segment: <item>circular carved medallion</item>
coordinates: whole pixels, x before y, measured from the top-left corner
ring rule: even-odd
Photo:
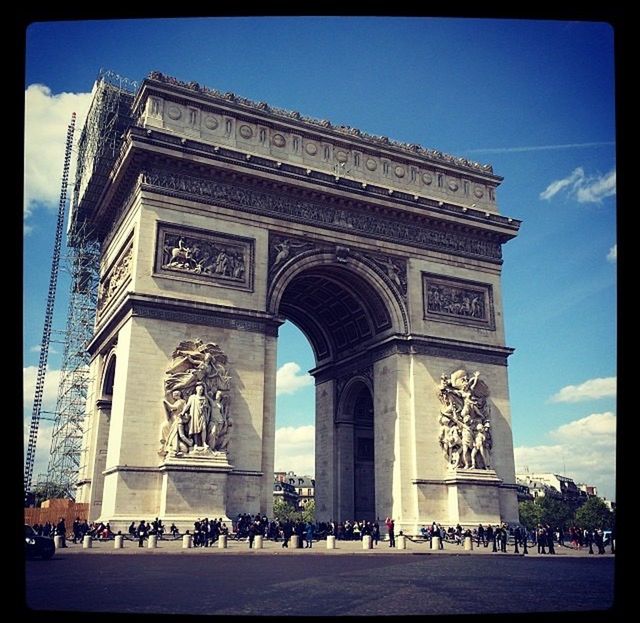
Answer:
[[[376,170],[377,166],[377,162],[374,159],[370,158],[366,161],[365,165],[368,170],[372,171]]]
[[[253,131],[251,127],[247,125],[241,125],[239,129],[239,133],[242,137],[246,139],[250,139],[253,135]]]
[[[316,144],[311,142],[305,145],[305,149],[308,154],[310,155],[314,155],[317,153],[318,149]]]
[[[272,139],[272,143],[277,147],[284,147],[286,143],[284,136],[280,134],[275,134]]]
[[[337,151],[335,155],[337,161],[343,163],[347,161],[347,156],[346,152],[342,151]]]
[[[219,124],[218,120],[214,117],[213,116],[209,116],[205,118],[204,123],[205,127],[211,130],[215,130],[219,125]]]
[[[395,174],[398,178],[403,178],[405,175],[405,170],[404,168],[400,166],[396,166],[394,170]]]
[[[431,174],[429,173],[424,173],[422,176],[422,180],[425,185],[431,185],[433,181],[433,178]]]
[[[180,108],[174,105],[173,106],[169,106],[167,110],[167,115],[170,119],[175,120],[176,120],[180,119],[182,114]]]
[[[458,182],[455,180],[450,180],[448,183],[448,188],[452,191],[457,191],[459,187]]]
[[[477,186],[476,186],[474,190],[474,195],[479,199],[483,197],[484,195],[484,191],[481,187]]]

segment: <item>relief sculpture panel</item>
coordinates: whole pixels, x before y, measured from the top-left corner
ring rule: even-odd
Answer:
[[[220,286],[248,290],[253,289],[253,272],[254,244],[253,240],[212,232],[182,228],[160,224],[158,230],[155,272],[162,275],[208,282]]]

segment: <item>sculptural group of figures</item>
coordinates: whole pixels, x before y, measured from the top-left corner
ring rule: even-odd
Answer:
[[[452,468],[490,469],[490,452],[492,447],[490,417],[490,407],[487,401],[489,393],[487,385],[480,379],[477,371],[470,378],[465,370],[458,370],[449,377],[443,373],[438,391],[438,396],[443,406],[440,413],[440,431],[439,440],[445,459]]]
[[[164,269],[182,270],[194,273],[236,279],[240,280],[244,278],[245,270],[245,260],[242,252],[208,243],[204,241],[187,240],[183,237],[178,237],[177,241],[169,239],[164,249],[165,256],[163,264]]]
[[[446,313],[459,316],[467,316],[475,318],[485,318],[483,295],[479,292],[463,290],[456,288],[451,288],[433,285],[429,287],[427,295],[427,302],[428,310],[433,312]]]
[[[166,372],[167,376],[164,382],[165,396],[163,400],[166,418],[161,428],[160,439],[161,446],[158,453],[162,456],[207,455],[215,451],[227,452],[232,424],[229,411],[228,396],[224,393],[228,390],[230,378],[226,370],[226,354],[214,343],[205,344],[200,340],[188,340],[180,343],[173,353],[171,363]]]

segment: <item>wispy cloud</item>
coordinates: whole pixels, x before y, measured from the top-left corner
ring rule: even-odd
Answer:
[[[539,197],[543,200],[549,200],[562,191],[566,192],[567,196],[574,198],[580,203],[599,203],[605,198],[616,194],[616,170],[614,169],[603,175],[587,176],[582,167],[577,167],[572,173],[564,178],[552,181],[545,190],[540,193]]]
[[[292,394],[296,392],[301,388],[309,386],[313,384],[313,378],[307,373],[301,373],[301,368],[296,362],[287,362],[280,367],[277,371],[276,382],[276,395]]]
[[[563,425],[549,432],[552,443],[548,445],[528,446],[517,446],[514,450],[517,471],[564,473],[578,482],[596,485],[600,494],[615,500],[616,415],[610,411],[590,415]]]
[[[56,369],[47,369],[45,379],[43,398],[43,409],[52,411],[55,407],[61,375],[61,371]],[[25,410],[31,410],[33,406],[33,399],[35,391],[38,367],[36,366],[23,367],[23,381],[24,403]]]
[[[612,146],[616,143],[612,141],[608,141],[606,142],[592,142],[582,143],[560,144],[529,146],[519,146],[507,147],[489,148],[467,149],[465,153],[511,153],[556,150],[607,146]]]
[[[76,140],[84,121],[91,97],[91,93],[66,93],[54,94],[48,86],[40,84],[32,84],[25,90],[25,139],[24,162],[24,213],[25,219],[29,218],[38,203],[50,208],[55,208],[58,203],[62,174],[67,128],[70,121],[72,112],[76,112]],[[24,222],[24,234],[28,235],[33,229],[33,224]],[[72,158],[72,167],[69,179],[73,180],[75,168],[75,158]]]
[[[283,427],[276,430],[275,439],[275,471],[293,471],[300,475],[308,475],[313,476],[315,472],[315,428],[312,424],[298,427]]]
[[[30,352],[35,353],[39,353],[41,350],[41,345],[35,345],[30,347]],[[54,347],[50,345],[49,348],[49,354],[59,354],[59,350],[58,352]]]
[[[608,377],[606,378],[597,378],[588,380],[579,385],[569,385],[562,388],[549,399],[553,402],[577,402],[612,397],[616,397],[616,392],[617,382],[616,377]]]
[[[577,167],[568,177],[558,180],[553,181],[540,195],[540,198],[546,200],[550,199],[562,190],[568,187],[574,189],[579,182],[584,179],[584,171],[581,167]]]
[[[617,261],[617,244],[614,244],[609,251],[606,260],[612,263],[616,263]]]

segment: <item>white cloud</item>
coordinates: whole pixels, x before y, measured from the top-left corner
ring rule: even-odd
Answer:
[[[312,424],[298,427],[283,427],[276,430],[275,439],[275,471],[293,471],[299,475],[308,475],[313,476],[315,472],[315,428]]]
[[[302,388],[313,384],[313,378],[307,373],[301,373],[301,368],[296,362],[287,362],[280,367],[277,371],[276,382],[276,395],[293,394]]]
[[[548,434],[554,444],[534,446],[521,446],[515,448],[516,472],[548,472],[567,475],[577,482],[596,485],[600,495],[615,501],[616,417],[611,411],[587,416],[560,426]]]
[[[48,86],[40,84],[32,84],[25,90],[25,140],[24,163],[24,211],[25,219],[30,217],[37,203],[41,203],[50,208],[57,207],[62,176],[67,128],[70,122],[72,112],[76,112],[76,144],[88,109],[91,97],[91,93],[67,93],[53,94]],[[73,183],[76,159],[72,157],[72,167],[69,179],[71,188]],[[32,229],[32,225],[25,222],[24,233],[28,235]]]
[[[580,203],[599,203],[605,198],[616,194],[616,170],[614,169],[604,175],[586,176],[583,167],[577,167],[571,174],[564,178],[551,182],[548,186],[539,196],[541,200],[549,200],[562,191],[566,192],[567,196],[574,198]]]
[[[30,347],[29,351],[33,353],[39,353],[41,350],[41,345],[35,345]],[[59,352],[54,347],[50,345],[48,350],[49,354],[59,354]]]
[[[469,149],[465,151],[468,153],[512,153],[538,151],[556,150],[608,146],[612,146],[616,143],[612,141],[607,141],[605,142],[593,142],[581,143],[559,144],[528,146],[501,147],[499,148],[487,148]]]
[[[606,260],[612,263],[616,263],[617,261],[617,244],[614,244],[609,251]]]
[[[552,402],[576,402],[611,397],[615,397],[616,393],[617,381],[616,377],[608,377],[606,378],[597,378],[588,380],[579,385],[569,385],[562,388],[550,398]]]
[[[44,386],[43,399],[43,410],[50,411],[54,410],[57,399],[58,391],[61,375],[61,370],[47,369]],[[33,407],[33,401],[37,377],[38,366],[28,366],[23,369],[24,408],[30,411]]]
[[[584,185],[581,184],[577,189],[576,196],[579,203],[591,202],[596,203],[600,202],[603,198],[616,195],[616,171],[612,170],[604,176],[598,176],[585,181]]]
[[[548,200],[564,189],[568,187],[573,187],[584,179],[584,171],[581,167],[577,167],[568,177],[551,182],[547,188],[540,195],[540,199]]]
[[[45,474],[47,470],[52,436],[53,422],[47,418],[52,417],[42,412],[51,412],[55,410],[61,373],[58,369],[48,369],[45,378],[41,416],[38,428],[35,459],[32,480],[34,484],[41,474]],[[35,388],[37,377],[37,366],[23,367],[23,394],[24,398],[23,409],[23,419],[24,449],[25,453],[28,446]]]

